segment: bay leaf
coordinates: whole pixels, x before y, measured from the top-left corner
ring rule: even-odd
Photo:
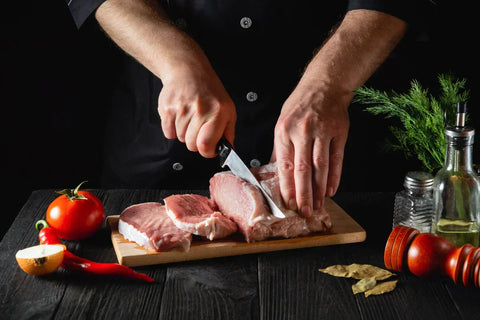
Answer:
[[[352,286],[352,290],[354,294],[365,292],[375,287],[377,283],[378,282],[374,279],[376,278],[365,278],[360,280]]]
[[[352,278],[356,279],[373,278],[378,281],[379,280],[384,280],[394,275],[396,275],[389,271],[372,265],[366,264],[358,264],[354,263],[349,265],[333,265],[328,267],[324,269],[317,269],[320,271],[329,274],[333,276],[342,277]]]
[[[394,280],[392,281],[388,281],[382,282],[378,284],[374,287],[372,289],[365,291],[364,295],[367,297],[371,295],[378,295],[393,291],[396,287],[398,280]]]

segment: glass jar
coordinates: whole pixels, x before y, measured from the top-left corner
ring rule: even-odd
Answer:
[[[433,215],[433,175],[420,171],[407,172],[404,182],[404,188],[405,189],[395,194],[393,222],[393,228],[398,225],[402,225],[414,228],[423,233],[431,232],[431,227]]]

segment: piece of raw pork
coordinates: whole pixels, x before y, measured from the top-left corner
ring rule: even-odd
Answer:
[[[171,219],[167,214],[165,206],[160,203],[154,202],[147,202],[130,206],[123,210],[120,216],[118,227],[119,232],[128,240],[133,241],[147,249],[155,251],[166,251],[176,247],[183,247],[185,251],[189,250],[192,239],[192,234],[177,228]]]
[[[195,194],[177,194],[166,197],[164,200],[168,215],[179,229],[189,232],[193,234],[205,237],[211,240],[225,237],[237,231],[237,224],[221,213],[213,201],[201,195]]]
[[[240,232],[244,235],[247,242],[253,242],[277,237],[284,238],[290,238],[305,235],[314,232],[327,231],[331,226],[331,221],[327,211],[315,211],[311,217],[305,219],[296,212],[288,209],[284,206],[279,189],[279,180],[276,170],[276,164],[272,163],[264,166],[252,169],[252,171],[262,186],[270,195],[275,203],[286,216],[286,218],[278,218],[272,215],[263,195],[257,187],[235,176],[230,172],[219,172],[210,179],[210,196],[223,214],[236,222]]]

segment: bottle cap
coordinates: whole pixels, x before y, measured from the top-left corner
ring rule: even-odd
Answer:
[[[406,176],[404,183],[404,187],[409,188],[428,188],[433,187],[434,176],[431,174],[426,172],[420,171],[409,171]]]
[[[463,102],[457,102],[456,107],[456,126],[450,126],[445,129],[445,133],[448,137],[459,138],[465,137],[469,137],[474,135],[475,131],[472,127],[466,126],[465,125],[466,116],[467,112],[467,102],[461,101]]]
[[[456,114],[457,112],[456,125],[458,127],[464,127],[465,125],[465,121],[467,110],[467,102],[457,102],[457,109]]]

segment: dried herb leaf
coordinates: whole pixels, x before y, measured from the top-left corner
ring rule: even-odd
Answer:
[[[365,297],[367,297],[371,295],[378,295],[393,291],[396,287],[398,280],[394,280],[392,281],[387,281],[377,284],[376,286],[369,290],[365,291]]]
[[[342,277],[352,278],[356,279],[373,278],[378,281],[379,280],[383,280],[395,275],[389,271],[372,265],[366,264],[351,264],[349,265],[333,265],[328,267],[324,269],[319,269],[319,271],[329,274],[333,276]]]
[[[352,290],[354,294],[365,292],[375,287],[377,283],[378,282],[374,279],[376,278],[365,278],[360,280],[352,286]]]

